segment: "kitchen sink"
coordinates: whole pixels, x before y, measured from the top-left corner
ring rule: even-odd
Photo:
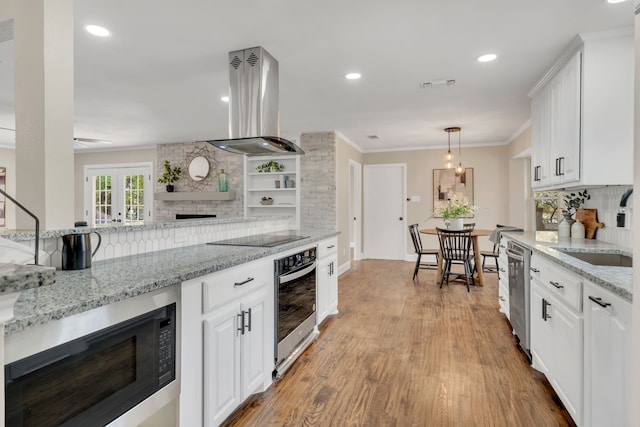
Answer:
[[[559,251],[593,265],[606,266],[611,266],[632,267],[632,257],[627,255],[610,253],[580,252],[558,249]]]

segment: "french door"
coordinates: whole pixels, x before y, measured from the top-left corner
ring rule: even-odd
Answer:
[[[144,164],[124,165],[107,165],[85,166],[84,214],[86,222],[93,226],[105,224],[117,224],[128,225],[141,224],[145,220],[152,220],[153,188],[151,181],[151,163]]]

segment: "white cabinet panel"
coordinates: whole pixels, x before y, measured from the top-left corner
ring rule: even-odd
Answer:
[[[585,286],[584,302],[585,334],[585,364],[584,368],[585,378],[585,425],[594,427],[603,426],[631,426],[629,418],[631,386],[630,382],[631,362],[631,303],[624,300],[597,286],[587,282]]]

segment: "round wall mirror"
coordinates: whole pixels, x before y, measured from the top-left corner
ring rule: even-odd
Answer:
[[[193,181],[202,181],[208,176],[210,167],[209,162],[205,157],[200,156],[192,159],[188,166],[189,175]]]

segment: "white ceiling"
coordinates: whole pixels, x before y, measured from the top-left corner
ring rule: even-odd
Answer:
[[[228,105],[220,101],[228,88],[227,52],[262,45],[279,61],[281,136],[297,140],[302,132],[336,130],[365,151],[443,147],[446,143],[445,127],[461,126],[462,147],[507,143],[528,122],[531,102],[526,94],[578,33],[604,30],[633,25],[633,2],[609,5],[602,0],[398,0],[391,2],[376,0],[83,0],[75,2],[75,137],[111,139],[115,148],[228,137]],[[0,127],[14,128],[13,99],[13,41],[0,42]],[[84,26],[93,23],[109,28],[113,36],[103,40],[84,32]],[[420,82],[455,78],[456,85],[421,90]],[[498,59],[490,64],[475,61],[480,54],[497,53]],[[0,131],[0,144],[13,144],[13,132]],[[364,76],[358,81],[344,80],[343,75],[356,70]],[[368,135],[378,135],[381,139],[371,140]]]

